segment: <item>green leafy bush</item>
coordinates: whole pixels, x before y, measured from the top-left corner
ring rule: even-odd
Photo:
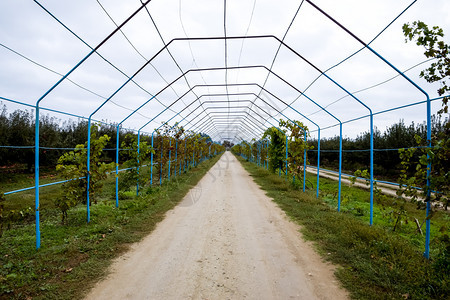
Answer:
[[[67,220],[67,213],[69,209],[81,203],[86,204],[87,194],[87,142],[84,144],[77,145],[74,151],[67,152],[59,158],[56,170],[60,173],[62,177],[69,181],[63,184],[62,195],[55,200],[55,204],[61,211],[61,217],[64,224]],[[106,135],[98,136],[98,127],[92,124],[91,137],[90,172],[89,195],[92,203],[96,203],[96,197],[101,191],[103,184],[102,180],[106,179],[107,175],[106,172],[114,167],[114,163],[107,164],[99,160],[103,150],[110,138]]]

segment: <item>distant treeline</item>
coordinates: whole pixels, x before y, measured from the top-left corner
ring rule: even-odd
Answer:
[[[399,154],[397,150],[386,150],[389,149],[395,149],[413,147],[417,146],[415,135],[418,135],[426,139],[427,128],[425,123],[417,124],[413,123],[406,125],[402,119],[399,123],[393,124],[382,133],[376,128],[374,128],[374,149],[378,149],[374,153],[374,175],[391,178],[397,178],[400,162]],[[343,169],[352,172],[358,169],[369,169],[370,161],[369,151],[370,147],[370,132],[364,132],[354,139],[348,138],[343,138]],[[328,138],[321,139],[321,166],[338,169],[339,149],[339,136]],[[448,120],[443,121],[435,116],[432,116],[432,134],[444,131],[444,125]],[[313,140],[309,142],[315,147],[308,154],[309,161],[313,165],[317,163],[317,140]],[[330,153],[326,150],[337,150]]]
[[[21,110],[16,110],[12,113],[8,113],[4,105],[0,107],[0,166],[23,165],[31,172],[34,167],[34,152],[35,128],[35,117],[33,111]],[[87,141],[88,123],[86,120],[79,120],[75,121],[71,120],[62,122],[58,119],[47,115],[41,115],[40,120],[40,157],[40,166],[55,166],[58,159],[61,155],[70,150],[56,149],[54,148],[62,148],[73,149],[78,144],[83,144]],[[106,134],[111,138],[106,147],[108,149],[115,149],[116,145],[116,125],[111,125],[99,124],[99,134],[103,135]],[[115,151],[104,151],[104,155],[103,159],[106,161],[113,161],[115,157]],[[128,132],[124,130],[120,130],[120,140],[123,141]],[[140,137],[144,141],[149,137]]]

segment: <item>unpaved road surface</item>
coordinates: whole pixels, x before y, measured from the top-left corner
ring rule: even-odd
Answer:
[[[253,181],[250,176],[231,153],[226,152],[219,161],[174,210],[168,212],[166,217],[151,234],[139,243],[135,244],[129,252],[116,260],[111,269],[110,275],[96,285],[86,299],[302,299],[347,299],[347,293],[339,287],[333,275],[333,266],[323,262],[312,248],[311,244],[303,241],[298,226],[288,220],[284,213],[275,205]]]

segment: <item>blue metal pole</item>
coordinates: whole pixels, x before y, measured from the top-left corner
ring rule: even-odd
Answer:
[[[152,148],[151,157],[150,172],[151,170],[150,179],[150,185],[152,188],[153,182],[153,157],[154,153],[153,155],[154,150],[153,145],[154,147],[154,132],[152,132],[151,144]]]
[[[163,169],[162,163],[163,159],[163,141],[164,137],[162,135],[161,137],[161,141],[160,158],[160,171],[159,169],[160,177],[159,179],[160,183],[159,181],[160,187],[162,183]]]
[[[87,221],[89,224],[90,220],[90,155],[91,149],[90,151],[91,145],[91,118],[89,118],[88,121],[88,132],[87,151],[87,176],[86,174],[87,182],[87,200],[86,198],[87,204]]]
[[[185,150],[183,159],[184,161],[184,174],[186,171],[186,163],[187,159],[186,154],[187,149],[186,146],[186,140],[188,139],[185,139],[185,145],[184,149],[185,147],[184,151]]]
[[[427,202],[426,205],[426,227],[425,250],[424,255],[428,260],[430,257],[430,239],[431,235],[430,231],[431,225],[430,219],[431,207],[431,199],[430,180],[431,166],[429,154],[427,152],[427,158],[428,162],[427,167],[427,188],[428,186],[426,197]],[[431,102],[428,96],[427,103],[427,133],[428,147],[430,148],[432,147],[431,142]]]
[[[171,165],[171,139],[169,136],[169,152],[168,167],[168,180],[170,181]]]
[[[40,214],[39,209],[40,211],[39,194],[39,107],[40,106],[36,105],[36,109],[35,130],[35,220],[36,242],[36,249],[40,249],[40,242],[41,238],[40,229]]]
[[[286,134],[286,150],[285,165],[286,171],[285,169],[285,173],[286,177],[288,174],[288,137]]]
[[[261,166],[261,150],[262,146],[261,142],[258,142],[258,166]]]
[[[387,64],[392,68],[400,75],[404,78],[419,90],[426,96],[427,102],[427,131],[428,147],[431,148],[431,101],[428,94],[419,86],[407,76],[393,65],[387,60],[373,49],[367,44],[360,39],[350,31],[313,3],[311,1],[307,0],[310,4],[349,34],[358,41],[379,58]],[[427,199],[427,209],[426,214],[427,218],[426,223],[426,232],[425,249],[424,256],[429,260],[429,253],[430,231],[430,221],[428,217],[431,211],[431,205],[430,201],[431,193],[428,188]],[[431,169],[431,165],[429,162],[427,165],[427,188],[430,184],[429,178]],[[373,192],[372,162],[371,165],[371,197]],[[372,148],[371,150],[371,156],[373,153]],[[372,118],[372,113],[370,110],[371,116]],[[428,154],[427,156],[428,160],[429,158]]]
[[[304,149],[304,162],[303,171],[304,169],[303,174],[303,192],[305,192],[306,188],[306,162],[307,156],[306,149]],[[304,137],[305,145],[307,140],[307,135],[305,130],[304,133]]]
[[[116,203],[116,207],[120,206],[119,205],[119,189],[118,185],[119,181],[119,158],[119,139],[120,133],[119,135],[120,130],[119,125],[117,125],[116,132],[116,174],[115,179]]]
[[[174,176],[176,176],[177,168],[177,164],[178,160],[177,160],[178,144],[178,140],[176,140],[176,146],[175,161]]]
[[[342,170],[342,152],[343,154],[342,147],[342,123],[340,123],[340,132],[339,151],[339,174],[338,193],[338,211],[340,211],[341,201],[341,188]]]
[[[320,136],[320,127],[318,130],[318,143],[317,166],[317,175],[316,192],[316,198],[320,197],[319,196],[319,187],[320,181],[319,177],[320,165],[320,141],[321,143]]]
[[[373,178],[374,174],[373,165],[373,157],[374,159],[373,152],[374,147],[373,134],[373,116],[371,113],[370,118],[370,167],[370,223],[371,227],[373,224],[373,204],[374,206],[373,199],[373,186],[374,182]]]
[[[138,131],[137,148],[137,181],[136,192],[136,196],[139,196],[139,173],[140,153],[140,131]]]

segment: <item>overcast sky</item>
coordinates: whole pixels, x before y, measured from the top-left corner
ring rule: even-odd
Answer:
[[[118,123],[124,121],[123,126],[150,132],[164,121],[179,122],[188,129],[205,131],[216,140],[231,138],[251,139],[281,118],[301,120],[311,129],[324,128],[369,114],[368,106],[375,112],[426,100],[421,92],[399,75],[389,66],[366,48],[326,73],[329,77],[320,76],[319,70],[325,71],[361,49],[362,45],[306,2],[298,0],[231,0],[225,1],[207,0],[153,0],[103,45],[91,56],[41,102],[43,107],[88,117],[107,99],[115,95],[93,115],[94,119]],[[95,47],[142,5],[140,0],[64,0],[38,1],[48,12],[32,0],[1,0],[0,8],[0,97],[35,105],[37,100],[92,50],[87,45]],[[425,60],[423,49],[412,43],[406,43],[402,33],[402,24],[418,20],[441,27],[450,35],[450,0],[376,0],[313,0],[316,4],[366,43],[370,41],[412,3],[412,6],[372,43],[371,47],[401,71],[405,71]],[[417,106],[374,116],[375,125],[381,130],[403,118],[406,123],[425,121],[426,105]],[[412,69],[405,73],[433,97],[437,97],[436,86],[427,83],[417,75],[429,62]],[[224,37],[269,35],[283,40],[288,47],[282,46],[274,37],[206,40],[173,41],[166,50],[159,51],[172,40],[178,38]],[[344,124],[344,135],[352,137],[369,129],[369,118]],[[115,93],[148,59],[152,61],[117,93]],[[338,126],[322,130],[322,136],[332,136],[338,133]],[[10,111],[25,107],[2,101]],[[433,105],[433,111],[438,111],[440,104],[437,100]],[[136,108],[147,102],[138,112],[129,116]],[[66,119],[65,115],[50,113],[55,117]],[[210,71],[197,71],[206,68],[218,68]],[[53,14],[66,28],[56,21],[49,13]],[[314,68],[298,55],[313,63]],[[226,71],[224,66],[245,68],[233,68]],[[354,97],[349,97],[347,92],[354,93]]]

